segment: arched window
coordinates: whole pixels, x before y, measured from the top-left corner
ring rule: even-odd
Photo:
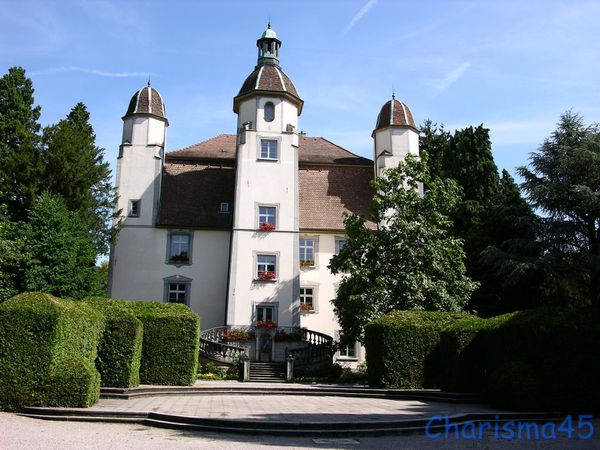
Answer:
[[[264,120],[267,122],[272,122],[274,119],[275,114],[274,105],[272,102],[267,102],[264,106]]]

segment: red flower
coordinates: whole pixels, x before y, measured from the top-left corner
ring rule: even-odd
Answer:
[[[258,274],[258,278],[263,281],[274,280],[276,279],[276,275],[274,272],[270,271],[265,271],[267,272],[259,272]]]
[[[264,324],[262,320],[258,320],[257,325],[258,328],[263,328]]]
[[[261,222],[259,225],[259,229],[265,231],[270,231],[275,229],[275,225],[268,222]]]

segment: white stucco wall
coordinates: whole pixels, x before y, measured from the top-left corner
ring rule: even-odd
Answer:
[[[414,156],[419,156],[419,148],[418,133],[411,128],[403,127],[389,127],[384,129],[375,131],[374,138],[374,143],[375,151],[374,158],[377,164],[377,176],[381,175],[382,171],[387,168],[397,167],[399,163],[405,159],[407,154],[411,154]],[[392,156],[385,156],[377,157],[385,150],[392,153]]]
[[[315,267],[300,269],[300,287],[312,288],[316,290],[316,303],[314,312],[301,312],[301,326],[313,330],[323,333],[335,338],[341,328],[334,313],[331,300],[335,298],[338,285],[343,275],[333,275],[327,267],[336,250],[336,238],[344,238],[344,233],[312,233],[308,231],[300,233],[300,238],[314,239],[318,241],[315,257]],[[363,361],[365,357],[364,348],[357,345],[357,359],[341,358],[336,354],[336,361],[354,367]]]
[[[121,230],[117,244],[113,249],[112,260],[112,284],[111,297],[130,300],[151,301],[164,301],[165,278],[179,275],[191,280],[190,287],[189,306],[197,312],[201,319],[201,328],[206,329],[224,325],[225,313],[230,231],[195,230],[170,230],[159,228],[126,226]],[[193,233],[190,265],[177,266],[167,262],[168,231],[187,231]]]

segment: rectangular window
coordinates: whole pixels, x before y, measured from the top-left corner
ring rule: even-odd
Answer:
[[[269,322],[276,322],[275,318],[274,307],[270,306],[256,306],[256,315],[257,323],[261,323],[266,324]]]
[[[138,200],[129,200],[129,214],[127,214],[131,217],[138,217],[140,216],[140,212],[141,200],[137,199]]]
[[[311,239],[300,239],[299,244],[300,263],[300,267],[315,267],[315,241]]]
[[[258,227],[262,230],[272,230],[276,228],[277,214],[277,208],[273,206],[258,206]]]
[[[278,140],[262,139],[261,142],[260,159],[273,160],[278,160]]]
[[[343,248],[345,246],[346,240],[345,238],[336,238],[335,241],[335,253],[336,255],[340,253],[340,252]]]
[[[313,288],[300,288],[300,299],[301,311],[314,311],[314,302],[313,304],[314,297],[314,293]]]
[[[190,261],[191,238],[190,234],[186,233],[171,233],[169,236],[169,251],[168,256],[169,262],[174,263],[188,264]]]
[[[344,359],[357,359],[358,357],[357,358],[356,342],[349,344],[348,346],[340,347],[338,352],[339,356],[339,358]],[[340,342],[342,338],[342,337],[341,333],[340,335],[339,333]]]
[[[187,293],[187,289],[188,283],[169,283],[168,286],[168,295],[167,293],[168,302],[173,303],[177,303],[186,304]]]
[[[263,281],[275,280],[277,278],[276,269],[276,259],[277,259],[275,255],[257,255],[256,260],[257,267],[256,268],[256,278]]]
[[[230,212],[229,207],[229,203],[225,202],[221,202],[219,212],[222,213],[228,213]]]

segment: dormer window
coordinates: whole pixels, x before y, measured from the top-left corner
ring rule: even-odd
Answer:
[[[230,211],[229,207],[229,203],[225,202],[221,202],[220,205],[219,212],[225,214],[225,213],[229,213]]]
[[[274,120],[275,114],[275,108],[273,103],[271,102],[267,102],[264,106],[264,118],[265,122],[271,122]]]

